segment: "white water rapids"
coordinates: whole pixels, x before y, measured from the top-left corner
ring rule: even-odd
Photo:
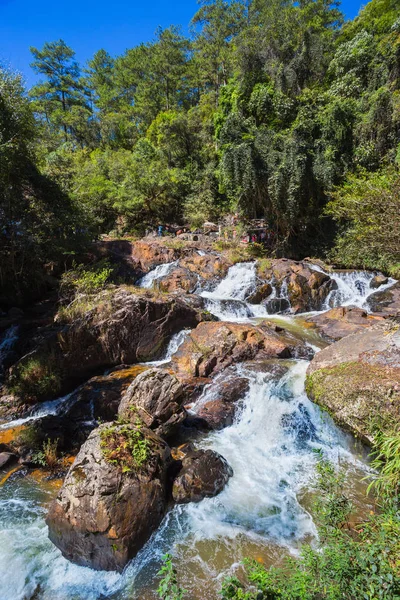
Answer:
[[[241,364],[236,367],[238,374],[249,379],[250,386],[232,426],[204,437],[196,445],[211,448],[222,454],[233,468],[234,474],[221,494],[196,504],[175,506],[166,516],[160,528],[122,574],[98,572],[69,563],[48,539],[44,520],[46,503],[54,496],[54,492],[29,478],[11,481],[0,488],[0,600],[105,600],[148,600],[156,598],[157,576],[162,554],[171,552],[183,584],[192,600],[215,599],[220,585],[218,578],[229,573],[230,566],[248,556],[273,564],[284,552],[297,552],[302,542],[311,540],[316,534],[307,498],[316,460],[315,449],[321,449],[334,462],[344,464],[354,480],[362,480],[365,465],[354,451],[352,439],[337,428],[328,416],[307,399],[304,389],[307,362],[302,360],[273,361],[282,371],[278,374],[265,363],[258,371]],[[241,263],[231,268],[226,277],[211,291],[202,292],[209,310],[224,320],[248,320],[256,316],[266,316],[265,307],[246,304],[246,297],[256,289],[255,263]],[[334,275],[338,288],[326,302],[363,306],[372,291],[369,285],[372,274],[339,273]],[[168,361],[187,335],[187,330],[173,337],[163,360],[151,364],[162,364]],[[162,265],[142,279],[141,286],[147,287],[172,265]],[[289,326],[299,331],[301,327],[295,317],[284,316]],[[193,408],[194,412],[212,390],[212,386],[206,388]]]

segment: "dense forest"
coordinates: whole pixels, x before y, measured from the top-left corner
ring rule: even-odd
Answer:
[[[32,47],[32,67],[41,81],[28,91],[21,77],[4,67],[0,68],[0,289],[19,302],[26,291],[39,287],[87,242],[106,232],[114,236],[142,234],[147,225],[189,222],[195,229],[207,219],[216,220],[233,210],[244,217],[266,217],[277,236],[276,254],[299,257],[309,254],[326,256],[340,266],[378,268],[395,276],[400,274],[400,176],[400,0],[372,0],[353,21],[345,21],[337,2],[326,0],[201,0],[187,38],[176,25],[156,32],[154,41],[131,48],[115,59],[101,48],[86,65],[78,65],[73,50],[62,40],[47,43],[40,49]]]

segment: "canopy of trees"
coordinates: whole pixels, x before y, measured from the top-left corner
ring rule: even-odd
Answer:
[[[193,226],[232,210],[248,217],[266,217],[276,232],[279,252],[296,256],[329,251],[339,226],[336,260],[346,265],[363,266],[364,244],[371,245],[366,231],[368,219],[354,221],[357,211],[349,199],[357,197],[357,208],[364,210],[363,187],[374,190],[364,206],[369,215],[379,212],[380,234],[387,224],[383,216],[399,212],[398,173],[400,155],[400,0],[372,0],[354,20],[346,23],[335,0],[201,0],[187,39],[177,26],[157,30],[154,41],[127,50],[122,56],[113,57],[101,48],[86,65],[78,65],[73,50],[62,40],[46,43],[42,49],[32,48],[33,68],[41,81],[26,93],[19,78],[2,69],[0,73],[0,146],[1,286],[7,285],[11,272],[15,289],[21,286],[34,252],[40,262],[44,243],[48,262],[83,230],[88,234],[138,232],[157,222],[189,220]],[[398,246],[391,241],[384,259],[368,259],[368,266],[381,266],[394,273],[400,261]],[[384,186],[384,194],[376,192],[378,184]],[[378,200],[389,205],[381,211]],[[354,251],[341,253],[349,244]],[[57,236],[57,245],[48,243]]]

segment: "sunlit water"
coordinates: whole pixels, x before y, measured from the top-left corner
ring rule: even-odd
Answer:
[[[148,600],[157,598],[157,574],[163,553],[171,551],[183,585],[192,600],[217,599],[222,578],[245,557],[255,558],[267,565],[275,563],[286,553],[296,553],[302,542],[314,540],[317,534],[310,509],[310,493],[316,459],[315,450],[320,449],[336,464],[340,463],[347,470],[349,490],[359,504],[366,484],[361,482],[365,476],[366,466],[351,437],[340,431],[326,414],[308,400],[304,390],[307,362],[300,360],[279,361],[284,373],[277,377],[265,362],[258,370],[240,364],[236,368],[239,375],[249,379],[249,389],[232,426],[204,437],[196,445],[220,452],[233,468],[234,474],[221,494],[196,504],[176,506],[168,513],[159,529],[122,574],[97,572],[68,563],[48,539],[44,518],[47,505],[57,491],[30,478],[9,480],[0,490],[0,600],[95,600],[109,598],[116,600]],[[226,277],[213,291],[202,293],[212,311],[224,320],[247,320],[264,315],[264,307],[248,305],[245,298],[255,289],[255,263],[242,263],[231,268]],[[277,315],[271,318],[317,349],[325,344],[314,330],[304,329],[301,317]],[[340,274],[339,278],[347,287],[340,297],[344,303],[363,305],[370,290],[358,284],[361,275]],[[189,333],[184,331],[173,337],[163,359],[150,364],[165,364]],[[42,407],[55,412],[63,409],[68,401],[67,397],[50,406]],[[210,385],[192,408],[194,413],[213,390]],[[361,512],[368,508],[363,499],[359,507]]]

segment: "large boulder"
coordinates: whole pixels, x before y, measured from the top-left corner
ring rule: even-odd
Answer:
[[[150,428],[163,437],[171,435],[187,415],[183,405],[185,398],[184,387],[175,375],[171,374],[168,370],[153,368],[139,375],[128,389],[122,399],[119,409],[119,416],[134,423],[138,417]]]
[[[75,563],[96,569],[122,571],[127,562],[136,555],[162,520],[166,506],[166,477],[169,458],[169,448],[155,433],[144,427],[138,428],[128,425],[105,424],[93,432],[82,447],[73,464],[57,497],[50,507],[46,520],[51,541],[60,549],[65,557]]]
[[[229,479],[234,474],[231,468],[223,457],[214,451],[210,450],[200,450],[189,452],[182,460],[182,467],[175,479],[174,479],[172,491],[173,499],[178,503],[198,502],[207,497],[214,497],[222,491]]]
[[[56,393],[61,394],[68,391],[85,379],[109,367],[148,361],[159,357],[171,336],[182,329],[194,327],[203,319],[213,318],[201,309],[195,298],[184,299],[176,296],[161,296],[150,293],[138,294],[122,288],[115,290],[110,290],[95,300],[93,308],[85,309],[71,323],[67,323],[40,344],[37,349],[21,359],[12,369],[12,385],[24,387],[26,397],[30,393],[24,379],[30,365],[34,364],[37,373],[44,372],[49,382],[53,378],[57,383]],[[51,390],[37,382],[32,397],[35,402],[51,397]]]
[[[276,358],[305,357],[309,356],[309,349],[300,341],[281,329],[279,333],[272,324],[264,322],[257,326],[246,324],[218,322],[202,323],[195,329],[191,333],[172,358],[172,363],[178,372],[183,375],[206,377],[219,372],[235,363],[253,359],[257,356],[265,358]]]
[[[347,336],[316,354],[307,371],[306,389],[311,399],[324,408],[332,415],[336,422],[370,445],[373,441],[375,426],[392,427],[400,422],[400,330],[398,322],[387,321]]]
[[[368,313],[359,307],[338,307],[321,314],[313,315],[307,318],[307,322],[314,324],[324,337],[331,341],[336,341],[352,333],[354,333],[377,323],[382,317]]]

